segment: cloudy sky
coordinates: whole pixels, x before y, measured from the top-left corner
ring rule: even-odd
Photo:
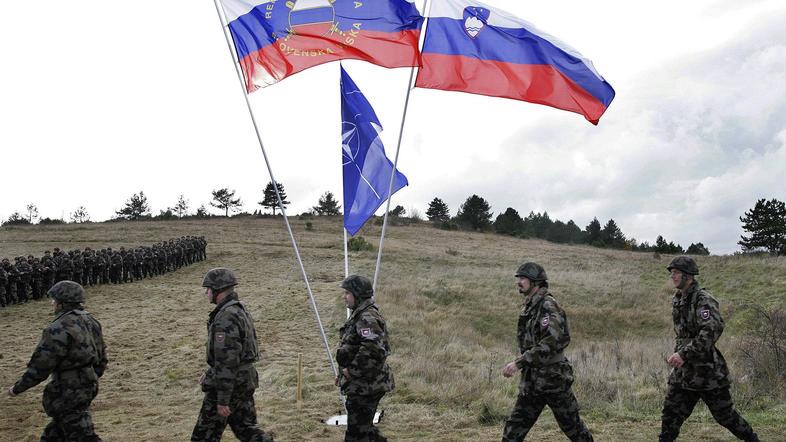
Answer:
[[[496,215],[511,206],[523,214],[547,211],[551,217],[584,226],[596,216],[603,224],[612,217],[627,236],[652,243],[659,234],[684,246],[701,241],[714,253],[734,253],[741,230],[738,218],[760,198],[786,198],[786,4],[781,0],[714,0],[635,2],[620,0],[531,2],[520,0],[485,0],[487,4],[505,10],[562,39],[588,57],[616,90],[616,98],[596,128],[575,114],[523,102],[418,88],[411,92],[398,165],[411,184],[394,196],[393,203],[423,213],[435,195],[447,202],[453,212],[473,192],[487,199]],[[184,195],[194,209],[209,202],[211,189],[235,188],[247,211],[256,210],[268,177],[212,0],[154,0],[127,2],[45,0],[33,2],[7,2],[0,6],[0,173],[0,215],[2,219],[34,202],[42,217],[68,217],[82,205],[95,221],[110,218],[134,192],[144,191],[156,215]],[[290,215],[308,210],[326,190],[341,196],[341,164],[338,62],[307,70],[250,96],[276,179],[283,183],[291,200]],[[385,129],[383,137],[389,157],[394,157],[410,71],[406,68],[390,70],[358,62],[343,64],[373,105]]]

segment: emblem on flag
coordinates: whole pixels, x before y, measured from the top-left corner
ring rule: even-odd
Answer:
[[[547,314],[541,321],[541,325],[543,328],[547,328],[549,326],[550,322],[550,318]]]
[[[474,39],[484,27],[490,15],[490,10],[483,8],[470,6],[465,8],[463,13],[464,17],[464,27],[465,31],[469,37]]]

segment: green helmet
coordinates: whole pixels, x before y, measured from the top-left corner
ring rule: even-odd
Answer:
[[[691,275],[698,275],[699,271],[698,267],[696,263],[691,257],[687,256],[678,256],[672,260],[670,264],[666,269],[670,272],[672,269],[676,269],[686,274]]]
[[[532,262],[528,262],[521,265],[517,270],[515,276],[518,277],[525,277],[530,280],[534,282],[547,281],[548,277],[543,267],[536,263]]]
[[[208,271],[205,276],[202,283],[202,287],[206,287],[210,288],[215,292],[219,292],[227,288],[236,286],[238,283],[234,273],[230,270],[226,268],[215,268]]]
[[[373,286],[370,280],[365,277],[357,275],[351,275],[342,281],[340,287],[353,294],[354,298],[363,299],[371,298],[373,295]]]
[[[82,286],[74,281],[65,280],[57,283],[48,290],[47,295],[60,304],[76,304],[84,302],[84,290]]]

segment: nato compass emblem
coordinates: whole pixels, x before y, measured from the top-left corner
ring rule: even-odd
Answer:
[[[464,24],[464,29],[468,36],[473,39],[477,36],[486,25],[491,11],[485,8],[471,6],[465,8],[463,12]]]
[[[370,155],[367,149],[365,153],[366,155],[359,159],[361,152],[361,134],[356,124],[352,122],[342,121],[342,167],[355,167],[358,171],[360,178],[368,187],[371,192],[375,195],[377,199],[381,199],[381,197],[368,178],[364,175],[363,168],[364,164],[357,164],[360,162],[365,163],[366,156]],[[382,128],[374,123],[370,123],[378,136],[372,141],[372,146],[381,142],[379,135]],[[359,114],[354,117],[357,118]]]

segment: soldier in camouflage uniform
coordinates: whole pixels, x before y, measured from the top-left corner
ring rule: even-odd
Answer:
[[[351,275],[341,283],[345,303],[352,313],[340,330],[341,341],[336,352],[336,358],[340,371],[336,383],[346,397],[347,425],[344,442],[367,442],[387,440],[372,423],[380,401],[386,393],[392,391],[395,385],[392,372],[385,359],[392,353],[389,345],[386,323],[374,302],[372,284],[366,277]]]
[[[253,394],[258,385],[258,374],[254,364],[259,358],[256,332],[253,321],[234,289],[238,283],[233,272],[225,268],[218,268],[208,271],[203,280],[202,286],[206,288],[205,293],[211,303],[216,305],[208,320],[207,362],[209,367],[200,380],[201,387],[205,395],[198,419],[190,440],[209,442],[219,441],[228,423],[237,438],[243,442],[272,442],[273,438],[257,426],[257,418]]]
[[[84,261],[82,251],[78,249],[71,251],[72,271],[72,280],[81,284],[83,284],[84,266],[85,268]]]
[[[11,264],[9,258],[3,258],[1,264],[6,273],[7,278],[6,289],[6,304],[9,305],[18,303],[17,298],[17,282],[19,278],[19,274],[15,266]]]
[[[72,281],[61,281],[51,288],[47,294],[51,297],[57,318],[44,331],[41,339],[33,354],[21,379],[8,389],[8,394],[13,397],[40,383],[51,375],[51,379],[44,389],[43,398],[43,409],[52,419],[43,431],[40,441],[45,442],[82,441],[100,441],[94,430],[89,408],[98,391],[98,380],[106,369],[107,361],[100,323],[83,309],[84,293],[82,286]]]
[[[520,370],[521,376],[517,401],[504,429],[502,442],[523,441],[546,405],[550,407],[561,430],[573,441],[593,441],[593,437],[579,415],[579,406],[571,387],[574,379],[572,366],[563,353],[570,342],[569,324],[565,312],[549,292],[546,272],[541,265],[531,262],[519,266],[516,275],[519,292],[525,296],[525,301],[518,320],[518,339],[521,356],[504,367],[503,376],[510,377]]]
[[[19,303],[25,303],[29,302],[32,285],[32,268],[23,256],[16,257],[16,267],[19,277],[17,285],[17,297]]]
[[[43,298],[44,288],[43,286],[44,282],[44,267],[40,262],[38,258],[33,258],[31,265],[32,269],[32,295],[33,299],[37,300]]]
[[[41,259],[41,263],[44,267],[44,275],[43,288],[42,293],[48,291],[54,284],[55,272],[53,259],[49,250],[46,250],[43,257]]]
[[[752,442],[760,441],[751,426],[735,410],[729,391],[730,382],[728,369],[724,357],[715,345],[723,330],[724,326],[718,303],[709,292],[700,287],[694,276],[700,272],[693,258],[681,256],[672,260],[667,269],[676,290],[672,302],[673,308],[672,315],[676,335],[675,352],[666,360],[673,368],[668,379],[668,388],[662,413],[662,427],[659,441],[675,441],[683,423],[691,414],[699,399],[704,401],[715,420],[741,440]]]

